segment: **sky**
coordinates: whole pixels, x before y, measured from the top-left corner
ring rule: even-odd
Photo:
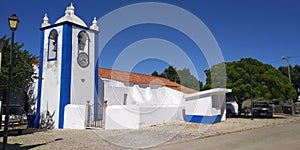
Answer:
[[[32,54],[38,56],[40,49],[40,28],[45,13],[48,14],[49,22],[52,24],[57,20],[64,15],[66,7],[72,2],[75,8],[75,14],[79,17],[89,26],[90,26],[94,17],[100,18],[119,8],[132,4],[144,2],[160,2],[174,5],[183,9],[194,15],[204,23],[216,40],[223,56],[225,62],[236,61],[246,57],[254,58],[264,63],[271,64],[276,68],[287,65],[286,61],[282,59],[282,56],[290,56],[290,61],[291,65],[300,65],[300,0],[188,0],[158,0],[154,1],[126,0],[112,0],[108,1],[100,0],[53,0],[49,1],[43,0],[32,0],[20,1],[12,0],[8,1],[0,0],[0,37],[6,35],[10,38],[11,32],[8,26],[7,18],[14,13],[19,17],[20,23],[15,35],[15,41],[24,44],[23,50],[27,50]],[[173,28],[163,25],[146,23],[127,28],[112,38],[105,46],[100,56],[100,67],[113,68],[147,74],[151,74],[155,70],[161,72],[169,65],[173,65],[178,69],[184,68],[187,64],[192,63],[195,68],[194,75],[203,82],[205,79],[204,70],[209,69],[209,63],[205,54],[189,36]],[[178,16],[178,20],[174,20],[178,25],[193,24],[174,12],[173,16]],[[124,52],[139,54],[143,54],[143,58],[139,60],[135,60],[136,57],[131,55],[125,55]],[[115,24],[112,24],[112,28],[120,22],[126,21],[128,16],[124,16],[124,18],[119,18]],[[130,60],[138,61],[128,68],[128,64]],[[128,58],[122,61],[117,61],[121,56]],[[184,53],[187,59],[180,58]],[[101,39],[101,25],[99,38]],[[168,58],[159,57],[169,55]],[[141,15],[144,10],[140,10]],[[156,10],[153,10],[154,15]]]

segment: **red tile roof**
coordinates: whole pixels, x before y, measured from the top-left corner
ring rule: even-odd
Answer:
[[[156,85],[162,85],[173,89],[179,91],[183,92],[188,94],[198,92],[198,91],[183,86],[177,83],[169,81],[169,80],[164,78],[153,76],[142,74],[135,73],[122,71],[118,70],[114,70],[103,68],[99,68],[98,71],[98,75],[103,78],[111,79],[119,81],[124,82],[139,84],[146,84],[151,85],[149,84]]]

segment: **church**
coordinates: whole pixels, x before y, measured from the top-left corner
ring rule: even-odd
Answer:
[[[197,123],[213,124],[225,120],[226,110],[225,106],[226,93],[231,92],[231,89],[213,89],[206,91],[197,91],[183,86],[163,78],[129,72],[98,67],[98,55],[97,44],[101,33],[95,17],[89,26],[75,14],[75,8],[72,4],[65,9],[65,15],[58,19],[54,24],[50,24],[47,14],[45,14],[40,30],[41,30],[40,55],[38,74],[43,80],[38,80],[37,89],[36,116],[34,122],[34,127],[59,128],[82,129],[93,126],[90,124],[102,124],[98,126],[107,129],[136,129],[152,125],[176,121],[185,121]]]

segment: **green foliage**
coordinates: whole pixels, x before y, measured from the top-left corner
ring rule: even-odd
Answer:
[[[180,82],[176,69],[172,66],[169,66],[169,67],[165,69],[163,73],[166,77],[168,79],[173,82],[181,83]]]
[[[150,75],[154,76],[159,77],[159,74],[156,70]]]
[[[165,74],[164,73],[160,74],[155,70],[152,74],[152,76],[162,77],[163,78],[167,78]]]
[[[201,81],[200,81],[189,72],[191,71],[187,68],[183,68],[185,69],[179,70],[177,72],[178,76],[180,80],[180,84],[193,89],[200,91],[202,87],[202,85],[203,85]]]
[[[231,62],[226,62],[227,82],[227,88],[232,89],[232,93],[228,94],[228,99],[237,99],[240,103],[245,100],[250,98],[251,84],[250,76],[252,72],[252,82],[253,98],[258,99],[262,99],[269,100],[274,99],[283,100],[294,99],[296,96],[296,92],[292,85],[289,81],[287,77],[282,74],[281,72],[270,65],[262,63],[255,59],[249,58],[244,58],[239,61]],[[212,79],[211,78],[211,73],[210,69],[205,71],[207,77],[206,82],[205,89],[211,88]]]
[[[13,48],[12,70],[11,83],[11,88],[14,94],[15,93],[22,93],[27,92],[28,85],[31,83],[31,78],[34,72],[33,67],[34,61],[36,57],[30,54],[25,50],[21,50],[24,44],[14,43]],[[1,100],[5,101],[6,100],[8,77],[9,77],[8,72],[9,65],[11,44],[10,43],[10,39],[5,36],[4,37],[0,39],[3,43],[2,56],[2,63],[0,75],[0,100]]]
[[[291,69],[290,74],[291,72],[291,78],[294,88],[298,90],[299,89],[300,91],[300,66],[298,65],[294,65],[296,66],[289,68]],[[288,77],[288,68],[286,67],[281,66],[278,70],[282,72],[282,74],[283,74]]]
[[[203,88],[203,90],[207,90],[213,88],[226,88],[226,78],[227,80],[226,73],[226,67],[225,63],[222,63],[212,66],[210,70],[206,70],[204,71],[207,76],[206,83],[206,84]]]
[[[200,90],[201,89],[203,84],[202,83],[201,81],[197,80],[198,79],[191,74],[189,69],[185,68],[181,70],[177,70],[172,66],[170,66],[167,68],[160,74],[156,71],[155,70],[152,74],[152,76],[162,77],[168,79],[173,82],[175,82],[182,85],[196,90]]]

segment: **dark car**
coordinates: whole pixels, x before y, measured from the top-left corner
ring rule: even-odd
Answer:
[[[256,117],[273,117],[273,109],[271,105],[267,102],[253,102],[253,116]]]
[[[28,128],[28,123],[27,116],[22,106],[18,105],[10,105],[8,106],[9,110],[9,114],[8,130],[13,130],[18,132],[18,134],[22,134],[22,131]],[[1,109],[2,119],[0,132],[4,130],[5,123],[6,105],[2,105]]]

